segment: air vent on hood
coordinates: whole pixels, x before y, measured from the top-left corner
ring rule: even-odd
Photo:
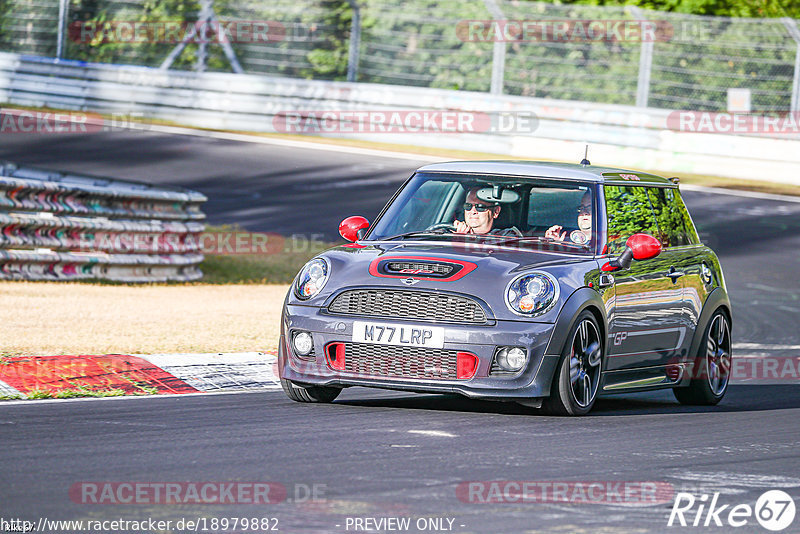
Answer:
[[[369,269],[370,274],[378,277],[401,278],[412,278],[422,280],[437,280],[445,282],[457,281],[478,267],[475,263],[454,259],[433,257],[399,256],[392,255],[388,257],[377,257],[371,263]]]
[[[388,274],[401,275],[418,275],[428,277],[437,277],[446,278],[456,273],[463,266],[455,264],[427,262],[388,261],[382,263],[381,267],[384,272]]]

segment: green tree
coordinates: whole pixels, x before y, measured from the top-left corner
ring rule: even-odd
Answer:
[[[599,6],[619,6],[632,5],[652,10],[701,15],[739,17],[770,18],[791,17],[796,18],[800,17],[800,1],[796,0],[562,0],[553,3],[566,4],[579,4]]]

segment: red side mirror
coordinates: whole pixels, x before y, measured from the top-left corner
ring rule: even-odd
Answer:
[[[630,236],[626,242],[626,249],[621,253],[619,257],[608,262],[601,267],[601,270],[605,272],[614,272],[623,269],[628,269],[633,259],[638,261],[652,259],[661,254],[662,246],[659,240],[648,234],[639,233]],[[607,246],[603,250],[607,250]]]
[[[359,231],[369,227],[369,223],[367,219],[361,216],[351,216],[342,221],[339,226],[339,232],[342,237],[348,241],[354,242],[359,239]]]
[[[639,233],[630,236],[626,242],[626,246],[632,250],[634,259],[638,261],[651,259],[654,258],[660,254],[662,250],[662,246],[658,239],[648,234]]]

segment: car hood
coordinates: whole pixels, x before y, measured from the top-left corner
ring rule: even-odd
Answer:
[[[516,276],[535,270],[545,271],[555,276],[560,286],[559,300],[563,301],[576,289],[584,286],[597,270],[597,263],[592,257],[537,250],[535,245],[511,248],[503,246],[468,243],[408,241],[404,242],[354,243],[338,246],[321,254],[330,264],[330,277],[320,294],[301,304],[326,306],[334,296],[343,290],[358,287],[381,287],[457,293],[477,297],[485,303],[496,318],[522,319],[507,308],[505,301],[505,288]],[[459,272],[446,278],[437,278],[427,273],[399,272],[386,272],[386,261],[411,262],[415,260],[455,265]],[[546,322],[554,321],[561,303],[535,320]]]

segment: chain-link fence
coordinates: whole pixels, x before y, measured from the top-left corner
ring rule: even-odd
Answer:
[[[25,53],[88,61],[143,65],[167,68],[241,72],[292,77],[395,84],[674,109],[724,111],[729,107],[730,89],[746,90],[733,95],[740,112],[777,113],[797,110],[800,91],[800,33],[793,19],[738,19],[646,11],[636,8],[560,5],[514,0],[269,0],[20,0],[0,2],[0,49]],[[176,23],[180,26],[170,34],[168,25]],[[59,32],[59,12],[64,22]],[[205,22],[200,30],[194,22]]]

